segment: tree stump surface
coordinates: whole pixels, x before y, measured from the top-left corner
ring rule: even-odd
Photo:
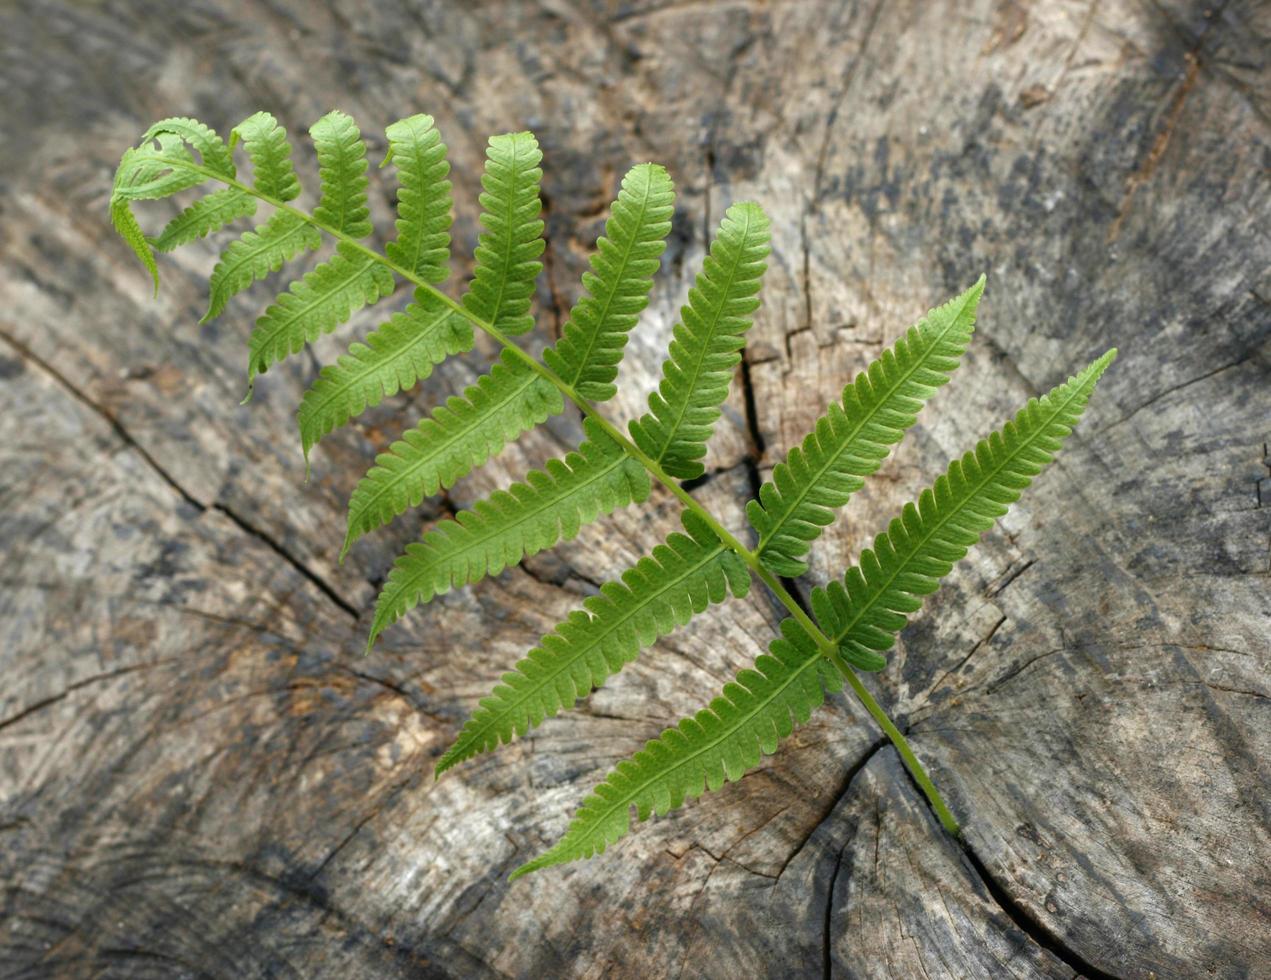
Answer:
[[[0,976],[244,977],[1271,976],[1270,802],[1271,436],[1270,6],[1251,2],[815,2],[259,3],[48,3],[0,10],[0,291],[0,541]],[[864,711],[839,695],[742,781],[638,829],[602,858],[507,882],[508,871],[555,840],[575,806],[613,764],[708,699],[768,643],[780,615],[760,588],[670,636],[574,710],[435,782],[431,770],[481,696],[556,621],[676,526],[670,495],[598,522],[569,544],[414,612],[362,658],[372,600],[395,554],[423,528],[577,443],[580,420],[570,412],[507,448],[493,463],[336,560],[350,488],[400,430],[477,376],[494,351],[487,343],[322,442],[306,485],[293,412],[319,365],[380,320],[379,307],[266,376],[243,408],[247,332],[290,268],[198,327],[217,246],[205,242],[163,259],[160,297],[107,221],[109,183],[119,155],[158,117],[194,114],[222,132],[261,107],[288,126],[311,205],[317,183],[305,130],[333,106],[355,115],[379,159],[385,124],[420,110],[434,114],[452,152],[459,274],[475,242],[479,167],[487,134],[530,127],[543,143],[548,253],[538,295],[537,350],[557,333],[622,172],[647,158],[666,164],[680,191],[674,228],[652,303],[631,343],[610,417],[634,417],[657,373],[676,313],[727,203],[755,198],[773,218],[774,245],[762,307],[697,495],[741,532],[743,502],[849,378],[924,311],[987,272],[990,283],[966,365],[925,411],[908,440],[817,545],[809,584],[839,573],[905,500],[1023,403],[1114,344],[1122,350],[1067,449],[905,630],[886,671],[869,679],[965,825],[965,846],[947,838]],[[390,225],[393,181],[372,179],[379,240]],[[148,229],[172,211],[150,205]]]

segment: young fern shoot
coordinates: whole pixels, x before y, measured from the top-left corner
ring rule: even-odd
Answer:
[[[330,238],[335,254],[286,289],[258,318],[248,346],[247,391],[271,367],[408,283],[412,300],[321,372],[298,406],[300,446],[306,462],[318,441],[386,398],[420,383],[446,357],[471,350],[478,329],[502,346],[488,373],[413,425],[378,458],[353,491],[341,559],[355,542],[482,465],[512,440],[573,404],[584,414],[585,440],[574,450],[431,528],[398,557],[377,601],[368,636],[368,651],[381,633],[420,602],[500,571],[573,536],[600,516],[647,499],[656,481],[678,499],[681,529],[587,599],[508,672],[474,711],[437,766],[437,774],[513,739],[585,697],[669,632],[761,581],[789,613],[769,647],[704,708],[666,731],[617,767],[586,798],[558,844],[515,871],[513,876],[600,853],[628,832],[632,821],[660,815],[749,771],[845,682],[892,741],[949,833],[959,826],[910,747],[854,672],[882,670],[898,632],[966,552],[1036,477],[1069,435],[1115,351],[1109,351],[977,443],[889,523],[839,580],[811,591],[809,611],[783,581],[804,574],[811,546],[914,423],[920,409],[950,378],[971,341],[984,278],[919,321],[843,389],[801,444],[793,447],[745,510],[755,543],[748,547],[678,482],[697,477],[756,310],[769,247],[769,222],[759,205],[742,202],[728,208],[687,298],[646,412],[623,433],[597,407],[612,397],[627,338],[645,309],[671,224],[675,190],[665,169],[640,163],[625,176],[560,339],[537,360],[514,341],[533,327],[532,298],[542,253],[540,146],[529,132],[494,136],[487,147],[474,275],[457,301],[442,289],[449,279],[452,200],[446,147],[430,116],[415,115],[387,127],[388,153],[399,182],[395,236],[380,251],[370,245],[366,147],[352,118],[332,111],[310,128],[319,164],[320,200],[311,213],[291,205],[301,191],[286,133],[271,115],[259,111],[231,131],[228,142],[195,119],[173,118],[154,124],[120,161],[110,202],[111,222],[160,285],[154,251],[168,252],[269,207],[273,214],[226,245],[210,279],[207,320],[224,312],[238,293]],[[213,186],[149,238],[131,211],[134,202],[162,198],[208,184]],[[237,175],[233,151],[240,141],[253,168],[250,183]]]

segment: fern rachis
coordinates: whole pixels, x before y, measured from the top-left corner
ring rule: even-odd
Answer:
[[[560,843],[515,874],[601,852],[629,830],[632,807],[640,821],[742,776],[845,681],[890,738],[950,833],[958,825],[903,737],[852,669],[877,670],[912,612],[1058,451],[1115,352],[1110,352],[980,442],[894,519],[842,578],[814,591],[807,611],[780,578],[806,572],[806,552],[950,377],[970,341],[984,279],[919,322],[849,384],[746,507],[757,545],[748,548],[677,482],[696,477],[754,314],[768,250],[768,219],[756,204],[730,206],[688,296],[647,411],[623,434],[595,405],[611,396],[628,335],[645,307],[670,225],[675,191],[664,169],[640,163],[626,175],[561,338],[537,360],[511,339],[532,328],[531,302],[542,249],[540,149],[528,132],[493,137],[487,151],[475,272],[458,301],[439,288],[449,275],[452,199],[446,148],[430,116],[413,116],[387,127],[388,154],[400,181],[395,236],[381,252],[370,246],[366,147],[352,118],[333,111],[311,127],[320,170],[321,197],[312,214],[290,205],[301,190],[285,132],[268,113],[257,113],[232,130],[228,144],[198,121],[181,118],[159,122],[120,161],[110,205],[111,221],[159,284],[154,255],[205,237],[268,204],[275,213],[227,246],[211,277],[208,317],[219,315],[233,297],[328,237],[336,252],[271,303],[251,334],[248,381],[409,282],[415,300],[320,373],[302,401],[299,416],[302,453],[374,404],[419,382],[448,356],[472,349],[474,328],[503,347],[492,370],[410,430],[382,456],[353,493],[346,546],[482,464],[509,441],[572,403],[585,415],[586,440],[579,448],[428,531],[399,558],[378,601],[369,641],[416,603],[492,573],[571,536],[601,514],[645,499],[656,481],[680,501],[682,527],[546,635],[480,703],[437,772],[510,740],[574,703],[664,636],[710,606],[747,593],[750,574],[762,581],[789,613],[771,647],[705,708],[668,730],[615,770],[587,798]],[[221,186],[183,208],[154,239],[147,239],[131,210],[136,201],[167,197],[210,182]],[[253,167],[251,184],[238,177],[232,152],[240,141]]]

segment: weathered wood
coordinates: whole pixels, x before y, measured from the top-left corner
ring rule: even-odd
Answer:
[[[1268,122],[1271,7],[1254,3],[723,3],[278,3],[12,5],[1,11],[0,536],[0,976],[263,976],[1266,976],[1271,952],[1268,786],[1271,538]],[[262,106],[286,122],[313,191],[305,128],[333,105],[353,113],[378,148],[384,124],[416,110],[434,113],[452,150],[461,253],[474,244],[476,178],[487,133],[530,126],[544,145],[549,253],[539,295],[540,345],[558,329],[620,173],[638,159],[665,162],[680,187],[678,218],[653,304],[630,347],[615,413],[638,412],[712,225],[729,202],[751,196],[773,215],[775,246],[763,306],[699,495],[741,530],[741,503],[847,379],[925,308],[987,271],[990,285],[968,364],[818,549],[809,582],[825,581],[954,455],[1033,395],[1114,343],[1123,351],[1068,450],[906,630],[888,671],[871,680],[966,824],[965,846],[946,839],[863,711],[839,697],[744,781],[636,832],[605,858],[506,883],[508,870],[551,841],[604,769],[708,698],[769,639],[779,614],[758,590],[667,639],[579,708],[434,783],[431,766],[493,680],[562,615],[674,527],[668,495],[587,529],[576,542],[410,615],[368,660],[359,656],[374,592],[398,548],[448,507],[464,505],[577,441],[573,414],[528,436],[447,495],[358,544],[344,567],[335,564],[348,491],[369,462],[415,415],[470,382],[492,351],[484,346],[320,445],[304,485],[294,406],[334,339],[266,376],[244,408],[245,337],[269,287],[240,298],[213,326],[198,327],[213,246],[166,258],[160,298],[109,228],[104,209],[113,163],[155,117],[190,113],[223,130]],[[378,227],[387,228],[393,188],[376,183]],[[339,335],[343,343],[377,321],[366,314]]]

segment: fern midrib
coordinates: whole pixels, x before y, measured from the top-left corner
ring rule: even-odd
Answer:
[[[580,659],[584,659],[606,639],[641,611],[697,573],[726,550],[724,544],[717,544],[704,558],[676,577],[672,579],[609,625],[604,631],[590,639],[586,645],[567,658],[553,671],[536,679],[531,679],[533,683],[521,691],[537,693],[550,686],[554,686],[556,679],[571,669]],[[504,700],[500,713],[492,713],[488,720],[478,726],[468,740],[470,744],[484,744],[486,734],[495,727],[495,723],[499,718],[507,715],[530,699],[530,693],[521,693],[516,699]],[[544,649],[540,643],[538,649]]]
[[[440,553],[439,558],[452,561],[456,556],[478,550],[531,520],[540,517],[544,511],[560,506],[562,501],[584,492],[626,463],[626,458],[619,456],[567,491],[566,497],[550,497],[547,490],[538,491],[539,500],[535,501],[532,508],[509,522],[495,524],[488,521],[480,533],[461,541],[461,546],[457,551]],[[434,568],[436,564],[427,564],[406,580],[412,588]],[[454,524],[463,530],[472,532],[471,528],[460,523],[456,520]],[[553,487],[560,489],[559,481]],[[455,540],[447,535],[446,540]],[[572,469],[571,475],[578,472]],[[470,511],[481,516],[480,512]],[[426,543],[426,538],[419,543]]]
[[[164,229],[165,234],[171,227],[184,231],[199,218],[210,218],[214,221],[220,218],[227,211],[231,211],[246,199],[234,188],[226,188],[238,196],[229,196],[216,202],[214,207],[200,212],[196,212],[186,209],[175,217],[168,227]],[[150,241],[153,246],[159,248],[164,236],[162,232],[157,238]],[[180,225],[176,223],[182,219],[186,219]]]
[[[356,357],[353,358],[362,369],[347,376],[342,386],[333,386],[327,396],[308,411],[311,416],[319,416],[328,406],[348,393],[348,389],[360,384],[383,368],[394,363],[408,355],[425,340],[433,337],[437,329],[445,325],[454,314],[447,312],[444,316],[440,315],[427,325],[418,329],[405,346],[394,352],[390,357],[378,362],[368,362]],[[367,344],[368,350],[376,351]]]
[[[285,335],[296,322],[306,318],[313,310],[326,304],[343,295],[346,291],[354,286],[359,278],[372,267],[373,263],[365,260],[360,266],[354,265],[348,274],[339,281],[339,285],[333,290],[322,291],[314,299],[302,304],[298,310],[292,308],[291,315],[280,321],[276,321],[261,340],[261,348],[271,345],[280,335]]]
[[[272,238],[264,238],[259,231],[253,231],[258,237],[258,242],[245,253],[238,261],[226,266],[226,270],[221,280],[226,282],[243,267],[267,252],[273,247],[286,243],[291,237],[304,230],[306,224],[302,222],[278,237]],[[260,227],[269,223],[267,219]],[[271,200],[266,199],[266,203],[272,203]]]
[[[352,196],[343,192],[357,181],[357,176],[353,173],[354,167],[348,166],[350,159],[346,155],[346,149],[355,165],[356,157],[352,143],[347,144],[337,135],[336,140],[339,157],[339,164],[337,172],[341,178],[331,183],[341,189],[339,220],[337,226],[343,230],[353,203]],[[354,143],[360,137],[354,135]],[[319,206],[323,203],[320,199]]]
[[[700,345],[694,366],[692,382],[684,388],[685,396],[681,401],[674,425],[668,429],[664,443],[657,457],[657,463],[662,463],[675,441],[675,435],[678,431],[701,376],[701,371],[711,344],[716,339],[716,333],[728,297],[734,284],[745,253],[745,247],[739,247],[735,260],[728,272],[727,285],[721,292],[719,302],[716,306],[707,334],[708,340]],[[751,224],[751,216],[748,210],[745,216],[745,228],[741,237],[742,242],[747,242]]]
[[[815,477],[802,488],[769,533],[760,537],[755,550],[758,555],[762,556],[772,541],[793,517],[802,503],[833,465],[847,453],[852,444],[882,409],[883,405],[896,395],[943,342],[966,308],[966,300],[956,316],[952,318],[926,353],[904,372],[896,384],[892,385],[885,396],[878,400],[846,437],[838,451],[829,454],[824,464],[816,470]],[[813,439],[817,435],[814,428]]]
[[[596,322],[598,327],[593,330],[580,359],[573,383],[577,383],[589,359],[590,355],[601,332],[600,328],[607,319],[610,308],[617,294],[619,286],[623,279],[636,243],[636,235],[631,235],[624,249],[620,266],[622,272],[615,279],[614,283],[606,295],[601,312]],[[652,181],[646,181],[643,198],[640,203],[639,220],[634,223],[636,227],[642,224],[648,208],[648,204],[652,191]]]
[[[602,830],[608,818],[625,807],[639,805],[638,798],[643,791],[727,740],[769,705],[809,668],[819,665],[820,656],[813,656],[797,668],[767,696],[760,700],[735,723],[727,726],[724,732],[668,768],[661,769],[638,785],[635,789],[628,792],[616,803],[612,803],[603,810],[603,817],[596,820],[593,827],[581,839],[592,840],[596,832]]]
[[[408,229],[411,224],[416,225],[414,239],[415,237],[413,252],[410,257],[410,268],[419,269],[419,260],[424,250],[424,235],[421,221],[413,221],[403,218],[403,223],[407,224]],[[423,168],[422,153],[412,152],[412,162],[416,167]],[[406,181],[402,180],[402,191],[413,191]],[[404,175],[407,171],[398,163],[398,175]],[[398,238],[399,244],[402,237],[400,233]],[[412,151],[415,151],[415,144],[412,144]],[[399,209],[401,196],[399,192]]]
[[[514,244],[515,213],[518,187],[517,182],[520,141],[514,138],[512,142],[512,158],[508,183],[510,192],[506,195],[506,207],[505,212],[506,230],[502,269],[503,274],[498,276],[498,294],[490,314],[490,323],[498,324],[506,294],[506,288],[511,277],[509,271]]]
[[[906,740],[862,683],[854,670],[839,655],[836,644],[828,638],[786,588],[780,578],[761,563],[756,553],[744,545],[687,491],[602,414],[589,399],[583,397],[549,367],[532,356],[497,328],[465,308],[435,286],[348,235],[333,228],[309,214],[240,181],[212,171],[190,160],[175,164],[202,174],[207,178],[238,188],[351,246],[428,292],[489,336],[559,390],[633,458],[642,464],[649,473],[716,534],[768,588],[787,610],[804,628],[847,681],[860,701],[885,731],[913,776],[923,789],[947,832],[956,837],[960,834],[959,825],[930,781]]]
[[[1048,419],[1012,451],[955,506],[928,531],[901,561],[882,587],[877,589],[844,630],[836,633],[832,638],[837,645],[854,630],[864,616],[883,596],[887,595],[895,581],[909,564],[920,554],[930,540],[950,521],[959,514],[1015,459],[1053,424],[1082,393],[1084,385],[1077,385],[1061,405],[1057,406]]]
[[[492,412],[503,410],[517,397],[524,393],[537,379],[531,374],[522,377],[519,384],[498,401],[495,408],[485,414],[475,413],[468,418],[457,432],[445,432],[448,438],[429,453],[410,463],[408,467],[392,472],[392,478],[381,484],[362,509],[367,511],[373,504],[378,504],[383,497],[427,465],[446,453],[454,450],[457,441],[470,433],[481,424],[490,420]],[[470,405],[472,399],[466,399]]]

